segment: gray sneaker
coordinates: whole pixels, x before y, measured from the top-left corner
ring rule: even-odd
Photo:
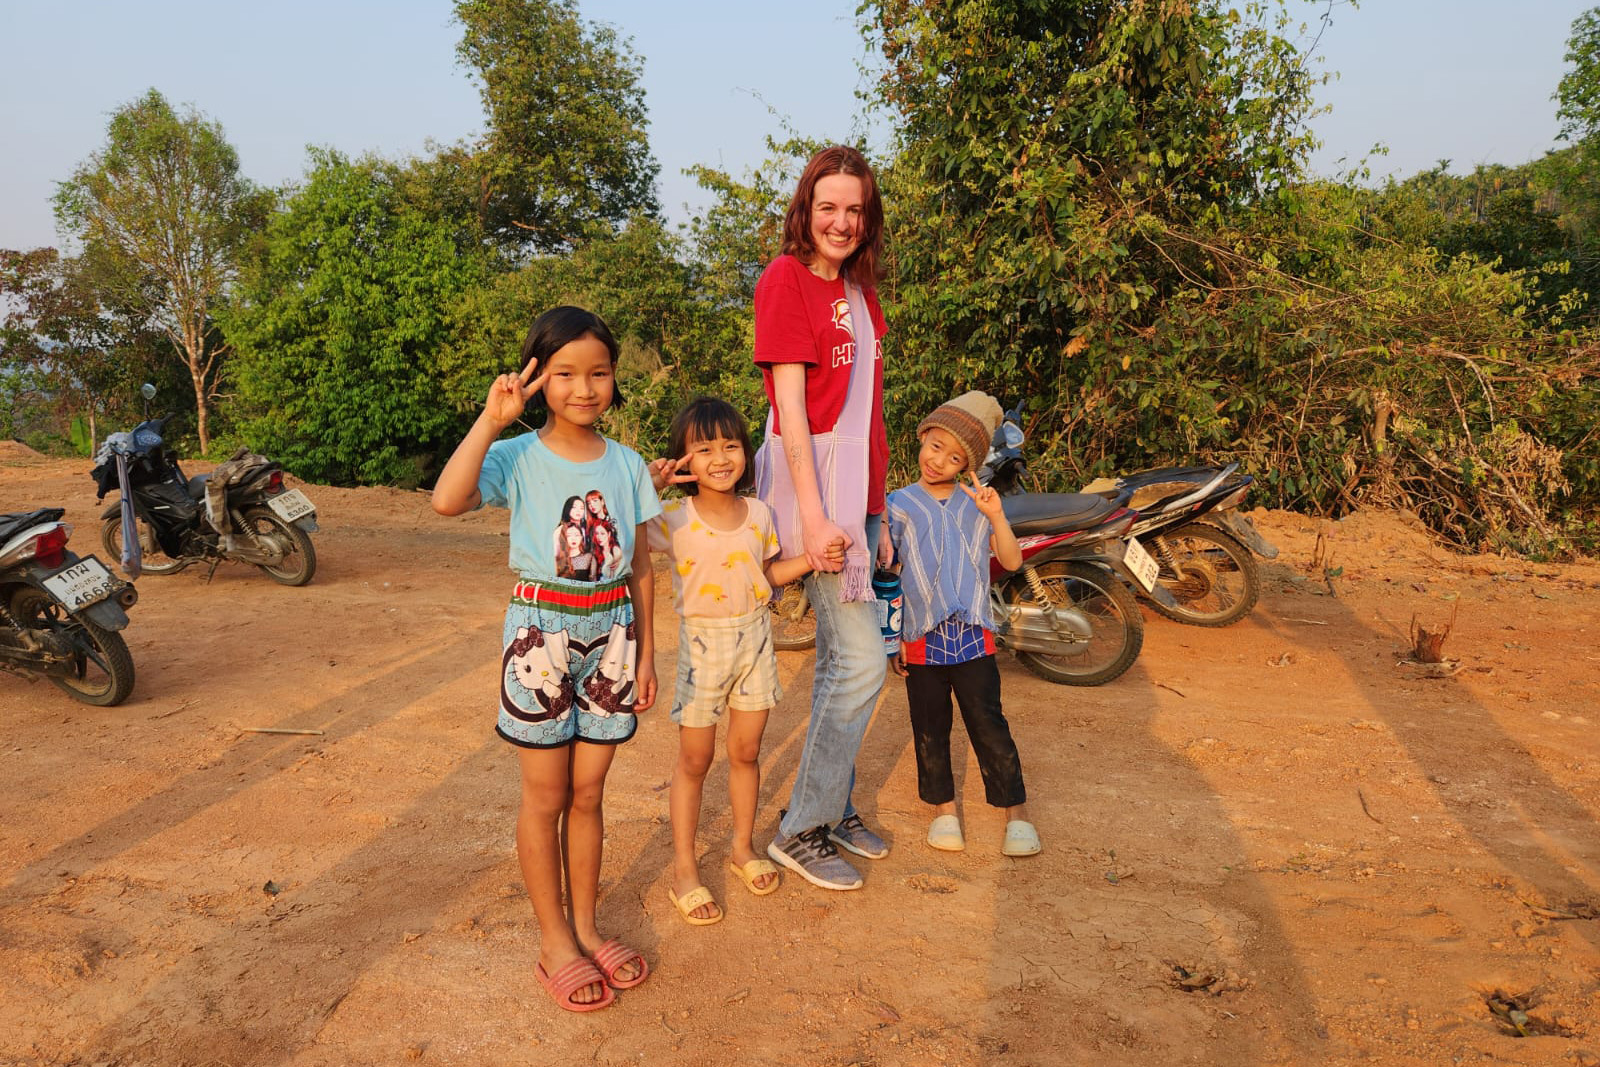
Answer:
[[[828,836],[828,829],[825,824],[786,838],[780,830],[766,850],[771,859],[788,868],[818,887],[833,890],[853,890],[862,887],[863,881],[858,871],[840,856]]]
[[[831,829],[827,835],[835,844],[856,855],[873,860],[884,858],[889,850],[887,843],[880,837],[866,826],[858,814],[852,813]]]

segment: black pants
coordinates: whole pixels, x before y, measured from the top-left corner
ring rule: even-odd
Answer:
[[[908,665],[906,683],[917,765],[919,798],[927,804],[943,804],[956,799],[951,764],[952,692],[959,707],[985,786],[986,801],[992,806],[1007,807],[1023,804],[1026,798],[1019,756],[1001,707],[999,674],[994,655],[951,666]]]

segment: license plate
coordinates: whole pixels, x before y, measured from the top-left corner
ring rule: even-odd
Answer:
[[[42,581],[45,588],[53,595],[72,613],[110,597],[115,587],[115,579],[109,570],[94,557],[89,557]]]
[[[304,516],[315,512],[315,506],[300,489],[291,489],[268,500],[269,505],[277,515],[286,522],[292,522]]]
[[[1125,564],[1138,582],[1146,592],[1153,590],[1159,570],[1159,566],[1155,559],[1148,553],[1136,539],[1130,538],[1125,542]]]

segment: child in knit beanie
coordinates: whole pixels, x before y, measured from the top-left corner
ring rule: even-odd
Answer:
[[[1010,571],[1022,565],[1021,550],[1003,512],[1001,498],[994,490],[979,484],[975,474],[1003,417],[1000,404],[987,394],[973,390],[939,407],[919,423],[919,481],[887,496],[887,527],[900,567],[904,604],[902,647],[893,667],[906,681],[921,799],[936,809],[926,840],[935,850],[958,851],[965,848],[951,768],[952,695],[959,708],[978,761],[988,804],[1005,809],[1007,822],[1001,852],[1013,856],[1033,855],[1042,849],[1036,829],[1029,823],[1020,759],[1001,706],[988,587],[990,556]]]

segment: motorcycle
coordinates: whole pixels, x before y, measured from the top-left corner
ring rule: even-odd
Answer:
[[[1091,686],[1106,684],[1126,672],[1143,648],[1144,620],[1129,585],[1162,602],[1173,598],[1155,583],[1157,565],[1129,533],[1139,516],[1122,499],[1094,494],[1016,494],[1002,498],[1004,512],[1023,552],[1022,566],[1010,573],[991,559],[991,607],[996,621],[995,644],[1011,650],[1022,664],[1039,677],[1062,685]]]
[[[1172,604],[1134,587],[1159,614],[1179,622],[1208,627],[1226,626],[1250,613],[1259,596],[1259,569],[1254,557],[1275,558],[1279,551],[1256,530],[1250,519],[1236,512],[1255,480],[1232,463],[1221,467],[1159,468],[1092,482],[1081,491],[1124,501],[1140,515],[1129,533],[1158,562],[1157,584],[1171,594]],[[1021,404],[1006,412],[978,478],[1004,495],[1017,493],[1026,469],[1022,456]]]
[[[129,622],[126,612],[138,599],[136,588],[121,580],[93,555],[79,557],[67,548],[73,527],[61,521],[64,508],[45,508],[29,512],[0,515],[0,669],[32,679],[41,676],[82,702],[101,707],[118,705],[130,695],[134,684],[134,663],[120,632]]]
[[[97,451],[91,476],[96,480],[101,500],[114,489],[132,501],[135,522],[124,523],[120,501],[102,512],[101,540],[107,552],[123,562],[129,573],[171,574],[197,563],[209,563],[212,572],[224,560],[256,565],[278,583],[298,587],[311,581],[316,569],[316,555],[309,534],[317,530],[315,505],[301,489],[285,489],[281,465],[242,449],[210,473],[187,477],[165,446],[162,433],[169,416],[143,421],[131,431],[111,434]],[[127,544],[128,533],[137,537],[137,545]]]
[[[1156,564],[1128,534],[1139,516],[1114,496],[1091,494],[1022,494],[1003,497],[1003,507],[1024,555],[1021,567],[1009,572],[991,559],[990,594],[996,645],[1013,652],[1024,666],[1040,677],[1059,684],[1090,686],[1108,683],[1130,668],[1142,648],[1144,620],[1125,582],[1141,588],[1159,601],[1172,601],[1171,595],[1155,585]],[[775,648],[802,649],[814,645],[815,623],[803,583],[792,583],[771,599]]]
[[[1221,467],[1160,468],[1122,476],[1104,483],[1093,483],[1083,491],[1128,497],[1140,516],[1131,533],[1159,563],[1158,583],[1173,595],[1172,606],[1152,599],[1153,610],[1178,622],[1207,627],[1225,627],[1248,615],[1258,600],[1260,580],[1255,555],[1274,559],[1279,551],[1258,532],[1249,518],[1236,513],[1255,479],[1239,472],[1237,462]]]

